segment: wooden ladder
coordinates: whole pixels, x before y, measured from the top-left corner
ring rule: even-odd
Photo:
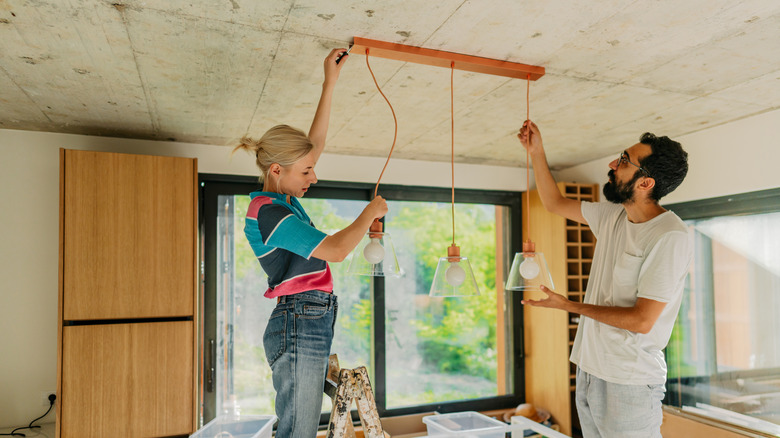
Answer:
[[[360,421],[363,427],[363,437],[368,438],[384,438],[385,436],[380,420],[371,384],[366,368],[362,366],[354,369],[340,369],[337,356],[334,354],[329,357],[329,365],[325,385],[325,393],[333,399],[333,405],[326,438],[357,438],[352,423],[350,412],[353,399],[356,403]]]

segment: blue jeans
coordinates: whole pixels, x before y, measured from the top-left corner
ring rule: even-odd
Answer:
[[[276,438],[314,438],[317,432],[321,411],[324,385],[337,311],[337,297],[333,294],[316,291],[309,291],[281,297],[270,317],[263,339],[266,356],[272,371],[273,384],[276,391],[276,413],[279,419],[276,434]]]
[[[607,382],[583,371],[578,368],[576,378],[576,406],[584,438],[661,438],[660,428],[662,423],[662,401],[665,391],[664,385],[626,385]]]

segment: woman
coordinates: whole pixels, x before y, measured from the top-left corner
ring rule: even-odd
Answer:
[[[271,367],[276,394],[276,413],[279,418],[276,436],[280,438],[310,438],[316,436],[322,402],[324,384],[337,310],[337,299],[333,291],[333,281],[327,262],[341,262],[356,247],[374,219],[383,217],[387,211],[386,201],[378,196],[371,201],[356,220],[346,228],[332,235],[327,235],[316,228],[296,198],[304,196],[310,185],[318,182],[313,168],[324,148],[329,120],[332,94],[340,71],[347,59],[344,49],[333,49],[324,62],[325,77],[322,93],[308,137],[301,131],[286,125],[273,126],[258,142],[245,137],[236,148],[254,152],[264,183],[262,192],[253,192],[246,219],[245,233],[268,278],[269,288],[264,295],[278,301],[270,317],[263,339],[267,359]]]

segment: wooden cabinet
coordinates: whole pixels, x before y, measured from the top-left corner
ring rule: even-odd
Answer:
[[[577,326],[575,321],[577,316],[556,310],[526,306],[524,310],[524,347],[526,374],[526,400],[538,407],[550,411],[554,423],[559,425],[562,433],[569,436],[578,423],[573,399],[575,367],[568,361]],[[542,204],[537,191],[531,191],[523,194],[523,239],[530,239],[536,243],[536,251],[544,253],[553,281],[556,292],[576,301],[583,300],[596,240],[587,225],[577,223],[546,211]],[[598,201],[597,184],[558,183],[559,190],[568,198],[590,201]],[[545,296],[542,292],[526,292],[525,298],[537,299]]]
[[[62,150],[60,172],[60,270],[59,293],[57,437],[154,437],[187,435],[195,429],[195,343],[197,184],[197,163],[194,159],[66,150]]]
[[[63,236],[64,252],[63,319],[74,320],[183,316],[193,315],[194,293],[196,186],[193,159],[79,151],[64,151],[64,225]]]
[[[189,434],[193,429],[191,392],[194,373],[192,365],[193,321],[82,325],[66,326],[63,330],[62,412],[61,437],[104,437],[108,436],[149,437],[169,436],[173,434]]]

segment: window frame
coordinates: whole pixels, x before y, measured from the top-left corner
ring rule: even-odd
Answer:
[[[780,212],[780,188],[768,189],[710,198],[665,205],[666,208],[672,211],[685,221],[689,220],[706,219],[722,217],[763,214]],[[780,370],[780,368],[769,368],[757,370],[723,371],[708,375],[698,375],[678,378],[677,383],[684,381],[691,383],[713,380],[730,380],[737,376],[760,376],[766,374],[766,370]],[[671,381],[667,378],[666,387],[666,394],[662,404],[677,408],[682,396],[668,388]],[[665,361],[669,357],[668,352],[664,349]],[[711,276],[708,280],[711,284],[714,280]],[[714,342],[714,332],[711,338]],[[674,365],[667,363],[667,367]],[[712,306],[711,299],[708,305]]]
[[[200,322],[199,398],[202,423],[208,422],[216,416],[216,391],[208,391],[207,382],[211,362],[215,356],[215,347],[209,342],[215,338],[216,322],[216,245],[217,199],[219,195],[244,194],[263,189],[257,177],[249,176],[200,173],[198,177],[199,195],[200,287]],[[506,395],[462,401],[437,403],[398,408],[387,409],[385,387],[386,372],[385,353],[385,308],[384,281],[373,281],[374,320],[372,360],[375,364],[373,387],[380,417],[388,417],[434,411],[443,413],[467,410],[485,411],[514,407],[525,401],[525,378],[523,335],[523,311],[520,301],[521,297],[511,293],[505,295],[507,325],[513,327],[507,333],[513,352],[513,357],[505,359],[514,366],[509,377],[513,383],[513,392]],[[522,192],[455,188],[455,202],[502,205],[511,209],[508,229],[512,231],[507,246],[505,264],[508,271],[513,253],[521,251],[522,243]],[[317,198],[357,200],[369,201],[373,196],[375,184],[333,181],[320,181],[309,188],[306,198]],[[379,194],[390,201],[451,202],[452,188],[447,188],[380,184]],[[321,425],[328,423],[329,415],[323,414],[320,420]],[[353,409],[353,421],[358,418]]]

